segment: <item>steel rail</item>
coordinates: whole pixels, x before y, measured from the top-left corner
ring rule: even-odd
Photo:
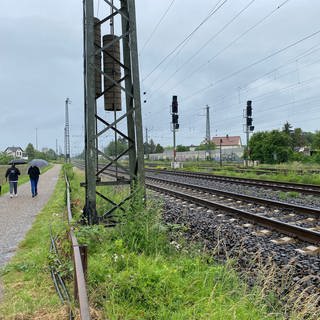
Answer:
[[[146,186],[151,189],[160,192],[169,194],[174,196],[200,205],[206,207],[213,208],[217,208],[226,211],[250,221],[254,222],[292,237],[296,237],[302,240],[315,244],[320,244],[320,233],[307,229],[269,218],[261,216],[239,209],[233,207],[229,207],[220,203],[215,202],[191,195],[188,195],[179,191],[175,190],[168,189],[148,183],[146,183]]]
[[[163,174],[177,175],[182,176],[186,176],[205,179],[215,180],[229,182],[239,183],[252,186],[257,186],[276,190],[291,191],[320,196],[320,186],[318,185],[306,184],[286,182],[280,182],[268,180],[248,179],[249,178],[233,177],[223,176],[210,174],[197,172],[179,171],[168,170],[164,170],[146,169],[146,171]]]
[[[73,320],[74,319],[74,315],[71,307],[71,303],[70,296],[66,287],[65,283],[55,265],[53,264],[49,264],[49,267],[52,280],[53,280],[54,286],[61,302],[64,303],[62,304],[67,303],[69,312],[69,320]],[[56,260],[61,266],[61,262],[58,255],[58,251],[55,243],[55,239],[53,238],[52,233],[51,226],[50,228],[50,238],[51,242],[50,247],[50,253],[52,252],[56,255]]]
[[[275,206],[279,206],[288,209],[297,210],[300,212],[307,214],[320,216],[320,210],[315,208],[297,205],[279,201],[273,200],[241,194],[227,191],[223,191],[219,189],[204,187],[192,184],[189,184],[180,182],[170,181],[164,179],[158,178],[152,178],[152,180],[158,181],[170,184],[180,185],[186,188],[190,188],[198,190],[205,192],[219,194],[225,196],[232,197],[238,199],[259,203],[266,205],[266,204]]]
[[[81,320],[90,320],[90,316],[89,305],[86,286],[84,271],[78,242],[76,237],[74,233],[73,227],[70,227],[69,233],[72,245],[74,261],[76,278],[75,278],[77,289],[79,301],[80,312],[80,316]],[[71,205],[70,196],[70,187],[66,174],[65,177],[66,182],[67,200],[67,205],[68,223],[70,224],[72,217]]]

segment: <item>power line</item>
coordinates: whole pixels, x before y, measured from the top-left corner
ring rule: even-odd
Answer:
[[[140,52],[140,56],[147,45],[151,40],[159,26],[166,16],[173,5],[175,1],[176,0],[172,0],[171,2],[164,13],[159,20],[155,27],[152,31],[150,35],[147,39],[142,47],[141,51]]]
[[[229,48],[235,43],[266,20],[270,17],[276,12],[290,1],[291,0],[286,0],[266,15],[252,26],[246,30],[233,40],[205,63],[195,69],[179,82],[171,89],[175,88],[186,80],[190,78],[190,76],[196,74],[194,73],[198,72],[204,67],[211,63],[221,54]]]
[[[273,73],[274,72],[279,70],[285,66],[304,58],[320,49],[320,45],[319,43],[309,48],[301,53],[300,53],[292,59],[291,59],[287,62],[280,65],[270,71],[269,71],[249,82],[245,85],[242,86],[243,89],[253,83]],[[230,96],[229,92],[228,94],[221,95],[215,98],[215,102],[218,104],[219,101],[223,100],[228,97],[230,97]],[[146,118],[147,118],[152,115],[153,116],[161,112],[161,110],[157,111],[159,112],[153,112],[146,116]],[[318,62],[320,60],[316,60],[316,61],[306,65],[306,66],[302,67],[302,70],[303,69]],[[249,90],[258,88],[270,82],[269,80],[268,82],[254,87],[249,89]],[[278,78],[278,79],[283,77],[284,76],[289,74],[289,72],[279,77]],[[242,87],[238,87],[237,89],[238,89]],[[248,88],[246,91],[248,92]],[[279,90],[277,89],[278,90],[273,90],[275,91]],[[258,98],[260,97],[259,95]]]
[[[205,42],[192,56],[188,59],[177,69],[156,89],[154,90],[156,91],[162,88],[168,81],[172,79],[173,76],[177,73],[187,64],[203,50],[212,41],[219,35],[231,24],[245,11],[257,0],[252,0],[243,8],[233,17],[218,31]]]
[[[165,57],[144,77],[142,81],[144,81],[151,76],[154,72],[156,70],[174,53],[184,44],[199,30],[202,25],[204,25],[217,11],[229,0],[224,0],[220,5],[218,4],[222,1],[220,0],[217,3],[206,18],[181,42]],[[286,0],[288,1],[290,0]]]
[[[278,50],[271,54],[248,65],[230,74],[203,88],[198,90],[194,93],[182,100],[185,101],[214,86],[234,76],[263,62],[269,59],[274,56],[279,54],[299,44],[302,42],[307,40],[315,36],[320,33],[320,30],[317,31],[291,44],[283,48]]]
[[[222,53],[243,37],[248,33],[254,29],[270,17],[278,10],[288,3],[291,0],[285,0],[285,1],[281,3],[281,4],[271,11],[261,19],[252,26],[246,30],[233,40],[226,46],[221,50],[207,62],[196,68],[180,81],[175,85],[168,90],[173,90],[178,86],[184,82],[185,80],[190,79],[190,77],[199,71],[205,66],[206,66],[210,63]],[[158,90],[163,87],[162,85]]]

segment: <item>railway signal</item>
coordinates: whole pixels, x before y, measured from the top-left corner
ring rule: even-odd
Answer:
[[[253,121],[252,116],[252,101],[250,100],[247,101],[246,109],[244,112],[245,123],[244,127],[244,131],[246,134],[246,142],[245,161],[245,166],[248,167],[249,151],[249,145],[248,147],[249,141],[249,133],[253,131],[254,131]]]
[[[179,124],[178,121],[179,117],[178,112],[178,102],[177,97],[175,94],[172,98],[171,111],[172,119],[172,123],[171,129],[173,133],[173,163],[177,162],[176,161],[176,135],[175,137],[176,132],[179,128]]]

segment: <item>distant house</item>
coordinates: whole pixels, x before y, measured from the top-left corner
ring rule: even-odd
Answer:
[[[221,146],[221,150],[237,148],[242,148],[241,137],[239,136],[230,136],[226,135],[228,136],[218,137],[213,137],[212,140],[216,146],[216,148],[220,148],[220,144]]]
[[[27,159],[27,157],[25,153],[21,147],[16,147],[12,146],[14,147],[8,147],[4,150],[4,154],[5,153],[15,158],[16,159]]]

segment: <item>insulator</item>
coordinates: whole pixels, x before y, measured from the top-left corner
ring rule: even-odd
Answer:
[[[104,73],[107,75],[120,85],[121,74],[120,61],[120,50],[119,37],[111,34],[103,36],[103,47],[108,47],[103,50],[103,55]],[[121,88],[115,84],[104,75],[104,109],[108,111],[121,111]]]

